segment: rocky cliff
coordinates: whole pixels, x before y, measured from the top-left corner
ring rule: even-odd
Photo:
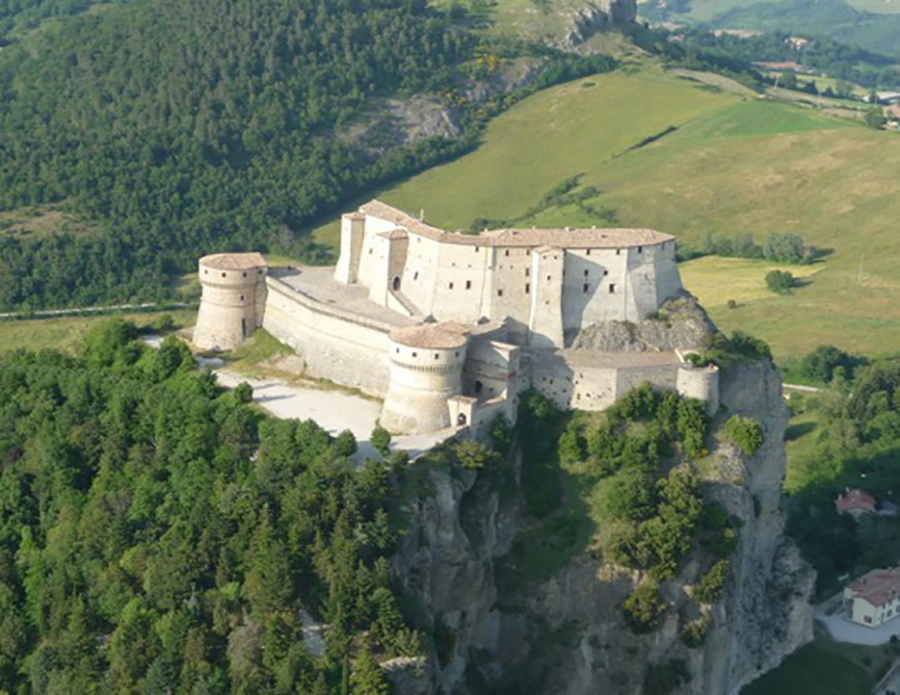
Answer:
[[[698,563],[690,558],[676,580],[665,584],[662,592],[670,606],[663,626],[650,634],[636,635],[624,624],[619,607],[638,579],[634,573],[606,564],[588,551],[579,552],[551,573],[515,564],[517,542],[553,543],[553,539],[522,535],[529,522],[518,499],[516,480],[497,481],[483,472],[425,469],[417,497],[406,506],[411,524],[394,561],[400,577],[433,627],[434,643],[424,670],[394,674],[403,694],[526,692],[554,695],[631,694],[647,693],[648,671],[674,663],[689,667],[690,681],[655,692],[730,695],[812,638],[812,616],[808,601],[815,576],[785,534],[780,489],[785,467],[783,436],[787,419],[778,372],[765,362],[745,362],[724,370],[719,428],[726,417],[736,413],[752,417],[765,427],[766,444],[749,460],[712,432],[717,444],[699,467],[705,497],[715,499],[742,522],[724,595],[705,615],[711,624],[702,646],[690,650],[678,637],[683,626],[700,615],[689,594],[700,573]],[[500,690],[500,683],[518,683],[509,690]],[[519,581],[530,572],[532,581]]]

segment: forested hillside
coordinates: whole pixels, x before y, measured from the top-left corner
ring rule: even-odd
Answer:
[[[89,337],[85,354],[77,360],[52,351],[9,353],[0,359],[0,689],[9,693],[279,693],[357,693],[366,695],[385,692],[384,676],[372,658],[419,652],[419,637],[401,621],[386,558],[397,535],[387,511],[391,490],[387,464],[375,461],[356,471],[348,458],[356,446],[349,432],[334,438],[312,422],[269,420],[246,404],[251,394],[246,386],[225,393],[210,374],[197,370],[187,346],[170,337],[157,352],[135,341],[134,326],[119,320],[100,325]],[[301,635],[305,611],[328,622],[323,659],[314,659]]]
[[[160,292],[164,272],[189,267],[198,254],[215,249],[268,246],[296,253],[315,254],[308,246],[295,243],[293,232],[343,197],[385,176],[403,172],[435,152],[397,153],[364,168],[336,135],[369,95],[400,90],[406,92],[447,83],[448,68],[469,54],[470,38],[445,15],[431,11],[424,0],[300,0],[288,3],[259,3],[252,0],[143,0],[99,13],[84,14],[5,48],[0,55],[0,211],[55,202],[108,226],[106,234],[76,238],[64,235],[28,240],[0,237],[0,307],[92,302]]]

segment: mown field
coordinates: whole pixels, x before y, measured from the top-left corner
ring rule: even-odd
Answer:
[[[602,192],[588,204],[614,209],[618,226],[649,226],[677,235],[682,242],[695,245],[706,233],[752,232],[760,242],[769,232],[796,232],[828,254],[804,287],[785,297],[764,292],[764,271],[711,260],[685,267],[686,286],[699,292],[723,330],[746,329],[771,342],[779,357],[801,354],[824,342],[872,354],[894,351],[900,343],[900,308],[894,299],[900,292],[900,235],[897,228],[900,212],[900,136],[786,104],[762,100],[667,74],[652,66],[584,79],[548,90],[524,101],[491,123],[481,147],[463,158],[428,171],[380,193],[381,199],[408,210],[425,210],[428,222],[450,228],[469,228],[477,218],[514,219],[517,225],[563,225],[608,224],[577,205],[548,208],[531,217],[521,217],[562,180],[579,174],[581,186],[594,186]],[[337,226],[331,225],[317,230],[318,239],[335,242]],[[640,143],[672,127],[678,129],[642,147]],[[730,297],[741,302],[737,310],[724,309]]]

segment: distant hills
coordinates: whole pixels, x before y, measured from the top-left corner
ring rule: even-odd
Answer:
[[[893,56],[900,56],[900,14],[877,13],[856,8],[844,0],[781,0],[777,2],[759,2],[723,3],[719,0],[688,0],[678,3],[663,3],[659,0],[653,0],[641,6],[641,14],[649,19],[674,22],[701,22],[713,29],[741,29],[767,31],[780,30],[829,36],[845,43],[858,45],[866,49]]]

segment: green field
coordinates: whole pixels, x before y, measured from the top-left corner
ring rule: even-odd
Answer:
[[[55,349],[71,354],[80,350],[83,345],[85,336],[92,326],[109,318],[109,316],[81,316],[47,319],[23,320],[0,320],[0,353],[19,348],[25,348],[33,350]],[[197,312],[188,310],[153,313],[117,314],[115,315],[132,321],[140,327],[151,324],[164,314],[170,314],[178,327],[194,325]]]
[[[707,297],[713,316],[725,330],[746,329],[770,341],[780,356],[801,354],[824,342],[873,354],[895,350],[900,343],[900,308],[894,300],[900,290],[897,262],[900,257],[900,178],[889,173],[900,170],[900,137],[787,104],[750,98],[694,83],[649,67],[639,71],[620,71],[570,83],[536,94],[493,121],[480,148],[460,159],[430,170],[378,194],[385,201],[408,210],[425,210],[428,222],[449,228],[468,228],[476,218],[517,218],[565,178],[582,175],[581,184],[595,186],[603,193],[591,203],[615,209],[619,226],[648,226],[677,235],[685,243],[697,242],[706,232],[732,233],[750,231],[761,241],[770,232],[795,232],[830,253],[810,284],[787,297],[756,296],[734,311],[721,304],[731,297],[733,266],[708,265],[685,271],[687,287],[713,272],[717,293]],[[603,223],[576,206],[548,209],[517,224],[578,225]],[[317,238],[334,243],[337,227],[333,224],[317,230]],[[679,129],[647,146],[629,149],[672,126]]]

